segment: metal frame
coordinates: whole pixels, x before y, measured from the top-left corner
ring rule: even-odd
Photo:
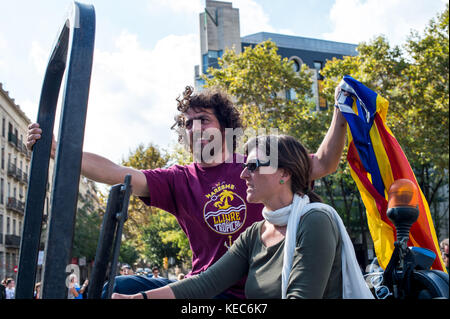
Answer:
[[[33,298],[40,238],[47,184],[52,137],[59,91],[64,73],[66,73],[62,105],[58,144],[56,156],[50,215],[48,226],[48,236],[45,255],[42,288],[42,298],[55,299],[67,299],[66,267],[70,262],[79,185],[83,143],[95,38],[95,12],[93,6],[74,2],[70,12],[60,32],[49,60],[42,88],[37,121],[43,132],[40,140],[36,142],[32,156],[20,254],[16,293],[16,298],[22,299]]]
[[[117,265],[119,256],[123,228],[124,224],[128,217],[128,211],[129,199],[132,191],[131,182],[131,174],[125,177],[124,183],[112,186],[109,195],[105,214],[103,220],[96,253],[93,270],[91,276],[88,294],[88,299],[100,299],[101,297],[106,277],[108,266],[110,263],[110,269],[108,277],[108,283],[105,297],[109,299],[113,291]],[[113,255],[110,262],[111,251]]]

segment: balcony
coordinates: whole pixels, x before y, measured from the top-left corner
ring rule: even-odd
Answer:
[[[12,132],[8,132],[8,142],[12,145],[16,147],[17,147],[18,143],[18,141],[17,136],[13,133]]]
[[[28,150],[25,144],[23,143],[21,143],[21,148],[20,150],[26,157],[30,159],[31,157],[31,152],[29,151]]]
[[[12,177],[16,180],[20,182],[22,182],[23,178],[22,170],[16,167],[16,165],[11,163],[8,163],[8,168],[7,172],[8,176]]]
[[[22,181],[24,184],[28,184],[28,174],[24,172],[23,173],[22,177]]]
[[[15,177],[19,182],[23,182],[23,173],[21,169],[17,168],[16,169]]]
[[[5,247],[10,248],[20,248],[20,244],[21,238],[20,236],[14,235],[8,234],[10,235],[5,235]]]
[[[10,210],[14,211],[21,214],[24,214],[25,207],[25,203],[20,201],[13,197],[8,197],[7,199],[6,208]]]
[[[16,173],[16,165],[12,164],[13,163],[8,163],[8,167],[7,172],[8,176],[13,177],[15,177]]]

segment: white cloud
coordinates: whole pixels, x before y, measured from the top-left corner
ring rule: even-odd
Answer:
[[[3,49],[7,47],[7,41],[4,36],[4,35],[0,33],[0,49]]]
[[[269,14],[264,11],[263,7],[254,0],[232,0],[232,6],[239,9],[240,21],[240,27],[241,35],[243,36],[259,32],[270,32],[288,34],[295,34],[292,30],[286,29],[275,29],[270,22]],[[148,0],[148,7],[154,10],[164,7],[171,9],[173,12],[187,14],[193,14],[197,15],[204,11],[205,1],[203,0]]]
[[[145,49],[141,46],[137,36],[124,31],[117,37],[114,50],[110,52],[97,49],[94,54],[94,61],[85,139],[85,150],[95,152],[116,161],[128,155],[128,151],[133,149],[140,143],[146,144],[150,142],[166,147],[175,135],[170,130],[176,110],[175,98],[180,94],[186,85],[193,85],[194,65],[199,63],[198,44],[198,36],[194,34],[179,36],[170,35],[160,40],[151,50]]]
[[[270,21],[270,17],[268,13],[264,11],[263,7],[254,0],[232,0],[233,7],[239,9],[240,19],[240,28],[241,36],[245,36],[251,34],[262,32],[266,32],[286,34],[294,35],[296,33],[289,29],[278,29],[274,27]]]
[[[202,12],[204,9],[204,1],[200,0],[188,0],[190,1],[182,0],[148,0],[148,9],[154,10],[159,7],[169,7],[172,11],[185,14],[192,14],[192,13],[196,14]]]
[[[7,42],[4,36],[0,33],[0,52],[7,48]],[[0,68],[3,68],[6,64],[6,63],[3,57],[0,54]]]
[[[436,15],[444,6],[443,1],[439,0],[392,0],[380,2],[379,0],[336,0],[330,11],[330,19],[335,28],[332,32],[324,34],[324,38],[337,41],[356,43],[363,41],[367,41],[380,34],[384,34],[392,45],[402,44],[406,39],[412,29],[422,31],[428,21]]]
[[[233,7],[239,9],[240,17],[240,21],[241,35],[247,35],[259,32],[276,32],[275,28],[272,27],[269,16],[257,2],[253,0],[234,0],[233,3]]]
[[[28,57],[33,66],[39,75],[39,76],[43,75],[47,66],[48,62],[49,55],[48,51],[44,49],[42,45],[38,42],[37,41],[33,41],[31,45],[31,48]]]

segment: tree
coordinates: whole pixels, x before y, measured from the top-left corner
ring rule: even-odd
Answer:
[[[312,85],[311,72],[305,64],[297,74],[293,69],[293,62],[278,55],[275,43],[269,40],[252,47],[246,47],[244,51],[238,54],[231,50],[226,50],[223,57],[219,59],[219,69],[208,68],[209,75],[204,77],[207,87],[219,87],[225,90],[236,99],[235,103],[241,113],[244,125],[255,130],[262,129],[277,128],[280,132],[294,135],[300,131],[298,127],[303,126],[303,132],[306,124],[305,115],[312,119],[316,117],[312,111],[314,107],[311,89]]]
[[[178,224],[174,216],[158,208],[146,206],[139,198],[132,196],[130,200],[128,212],[129,217],[124,227],[124,235],[123,260],[126,256],[133,257],[138,252],[141,259],[149,261],[154,264],[161,264],[162,257],[171,256],[177,259],[178,262],[185,262],[190,255],[190,247],[186,236]],[[134,151],[130,153],[127,159],[122,160],[122,165],[132,167],[136,169],[150,169],[163,168],[169,166],[169,161],[174,162],[174,158],[179,159],[183,158],[182,150],[174,153],[180,156],[171,155],[161,151],[154,144],[150,144],[146,147],[140,144]]]
[[[448,183],[448,157],[449,153],[448,132],[449,104],[448,100],[449,88],[448,76],[449,72],[448,21],[448,4],[445,11],[437,16],[437,20],[432,19],[422,35],[414,31],[402,47],[398,46],[391,47],[386,38],[380,36],[375,38],[367,43],[363,42],[357,47],[358,55],[354,57],[346,57],[341,60],[335,59],[327,63],[321,73],[325,78],[324,85],[327,96],[330,101],[334,93],[334,88],[345,74],[351,75],[390,101],[387,119],[387,126],[391,129],[406,155],[415,173],[422,190],[430,206],[435,223],[439,222],[442,212],[437,211],[436,200],[443,200],[437,195],[441,193],[441,188]],[[339,178],[339,173],[330,178]],[[443,213],[448,215],[448,203],[447,208]],[[437,233],[440,225],[435,225]]]
[[[145,251],[145,257],[153,264],[160,265],[164,257],[174,257],[177,264],[181,264],[190,260],[191,256],[190,246],[187,238],[183,231],[180,228],[175,218],[171,215],[161,210],[156,211],[150,215],[150,222],[144,227],[142,227],[143,237],[143,247]]]
[[[96,252],[100,231],[100,226],[102,222],[102,218],[104,213],[103,211],[96,211],[91,201],[80,196],[79,202],[81,205],[77,210],[74,234],[74,238],[72,252],[72,257],[86,257],[86,260],[90,261],[95,259]]]
[[[124,235],[126,239],[130,239],[135,242],[137,248],[142,244],[140,231],[142,226],[149,224],[149,217],[153,210],[154,209],[147,206],[138,198],[132,195],[130,198],[128,213],[128,219],[124,226]],[[137,169],[152,169],[165,167],[168,161],[169,157],[167,154],[163,154],[156,146],[150,143],[148,146],[140,145],[132,152],[131,151],[127,159],[123,159],[121,165],[131,167]]]

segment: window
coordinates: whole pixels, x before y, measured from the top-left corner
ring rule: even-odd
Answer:
[[[5,179],[1,178],[0,185],[0,204],[4,204],[4,180]]]
[[[297,56],[293,56],[289,58],[289,61],[292,61],[292,67],[294,72],[299,72],[301,70],[301,66],[303,63],[303,61]]]
[[[13,225],[12,234],[15,235],[16,235],[16,219],[13,219]]]
[[[4,233],[3,232],[3,216],[4,215],[0,214],[0,234]]]
[[[7,226],[6,230],[6,234],[10,234],[10,226],[11,228],[10,223],[10,217],[7,217],[7,223],[6,227]]]
[[[291,101],[296,100],[297,96],[295,90],[291,88],[291,89],[286,90],[286,99]]]
[[[298,61],[297,60],[293,60],[293,67],[292,65],[294,72],[299,72],[300,70],[300,65]]]
[[[1,169],[2,169],[6,168],[4,167],[5,161],[5,151],[4,147],[2,147],[1,152]]]
[[[322,80],[324,79],[322,75],[321,76],[320,72],[322,68],[322,62],[320,61],[314,61],[314,69],[315,69],[317,74],[317,78],[318,80]]]
[[[5,267],[7,272],[10,272],[11,271],[10,267],[11,269],[11,261],[10,256],[11,254],[7,252],[6,255],[6,260]]]
[[[202,58],[203,58],[202,65],[203,63],[203,73],[206,74],[209,67],[218,68],[219,66],[218,62],[218,58],[222,57],[223,50],[215,51],[216,50],[211,50],[207,52],[209,53],[204,54]]]
[[[2,136],[5,137],[6,130],[5,119],[4,117],[2,120]]]
[[[322,62],[318,61],[314,61],[314,68],[317,70],[321,70],[322,68]]]
[[[46,210],[45,208],[47,216],[49,215],[49,200],[47,195],[46,197],[46,206],[45,204]]]

